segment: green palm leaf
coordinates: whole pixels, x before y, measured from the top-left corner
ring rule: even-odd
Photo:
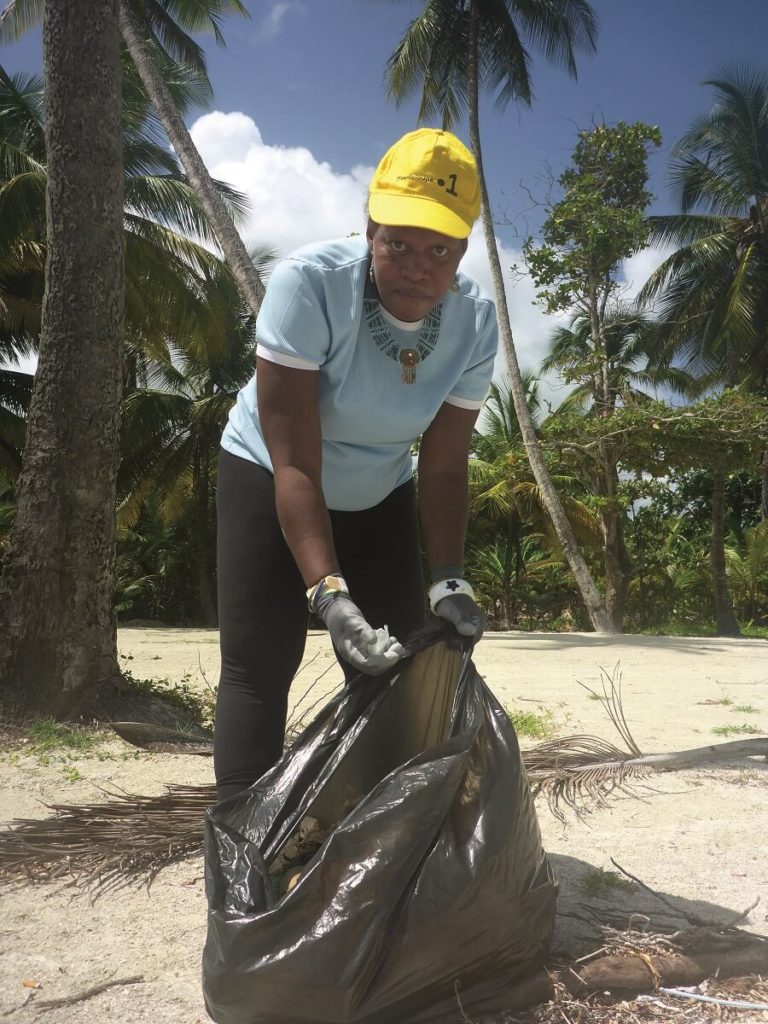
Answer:
[[[10,44],[21,38],[25,33],[41,24],[43,19],[45,0],[12,0],[0,16],[0,43]]]
[[[651,242],[678,247],[654,273],[640,293],[640,301],[658,300],[656,307],[666,334],[668,350],[689,369],[697,368],[711,383],[719,372],[721,383],[734,384],[741,380],[764,387],[768,325],[768,74],[734,64],[707,82],[715,91],[715,104],[709,112],[695,119],[673,150],[672,181],[679,194],[682,214],[649,219]]]

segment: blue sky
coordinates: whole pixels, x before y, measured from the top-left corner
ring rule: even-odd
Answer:
[[[202,119],[190,118],[194,136],[211,170],[247,191],[254,211],[244,232],[250,241],[263,240],[286,250],[310,240],[360,230],[366,181],[379,156],[397,136],[415,127],[416,102],[397,108],[383,95],[383,65],[420,5],[417,0],[252,0],[250,20],[231,19],[225,24],[226,50],[204,39],[215,93],[212,112]],[[660,127],[665,145],[651,160],[652,187],[657,195],[653,210],[672,211],[675,203],[667,188],[668,150],[694,116],[710,108],[713,94],[700,83],[734,60],[765,68],[768,33],[768,1],[757,0],[593,0],[600,27],[596,54],[578,56],[579,81],[552,67],[532,48],[535,99],[532,109],[513,105],[500,115],[488,101],[482,105],[481,127],[490,195],[500,219],[498,231],[505,266],[517,261],[521,234],[539,219],[519,183],[543,197],[542,173],[547,163],[559,174],[573,149],[577,129],[597,120],[645,120]],[[533,291],[524,280],[511,290],[510,306],[522,363],[533,366],[542,356],[551,321],[532,305]],[[39,33],[0,49],[0,61],[7,71],[39,71],[42,61]],[[660,255],[649,251],[636,257],[625,270],[632,291],[639,286]],[[475,230],[466,268],[485,279],[481,240]],[[502,223],[504,212],[518,230]],[[466,140],[466,126],[455,128]]]

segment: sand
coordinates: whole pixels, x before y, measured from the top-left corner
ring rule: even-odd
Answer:
[[[593,917],[641,926],[647,916],[651,927],[681,920],[682,912],[729,923],[760,898],[741,926],[768,936],[768,763],[755,760],[657,775],[632,795],[619,795],[582,816],[559,821],[541,799],[537,804],[544,841],[561,886],[555,951],[573,956],[595,947],[598,937]],[[131,887],[92,902],[87,893],[60,885],[29,885],[3,893],[0,926],[0,1015],[22,1024],[38,1019],[43,1001],[81,995],[97,985],[138,977],[141,981],[113,986],[90,998],[44,1012],[45,1024],[89,1024],[108,1020],[122,1024],[202,1024],[208,1020],[200,993],[200,958],[205,932],[205,902],[201,860],[195,858],[164,870],[150,888]],[[600,691],[605,674],[621,678],[624,712],[635,739],[645,753],[688,748],[745,736],[715,734],[714,729],[745,726],[768,736],[768,645],[761,641],[686,638],[602,637],[586,634],[507,633],[486,635],[475,651],[475,664],[501,702],[512,712],[531,712],[548,720],[557,735],[591,733],[613,740],[617,738],[601,704],[584,687]],[[26,755],[0,758],[0,821],[47,816],[46,804],[89,802],[107,798],[104,789],[117,788],[149,796],[171,783],[201,785],[213,782],[210,758],[142,753],[116,739],[87,755],[52,754],[46,763]],[[217,680],[217,632],[209,630],[126,628],[118,636],[122,662],[137,678],[162,678],[200,689]],[[325,634],[312,633],[292,694],[298,716],[342,681]],[[617,870],[611,859],[666,898],[668,905],[638,887],[600,886],[601,872]]]

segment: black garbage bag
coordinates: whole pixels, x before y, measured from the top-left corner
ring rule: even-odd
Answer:
[[[553,930],[556,887],[542,846],[537,820],[515,733],[508,718],[475,669],[469,650],[457,651],[444,642],[445,632],[432,626],[409,640],[411,658],[388,679],[360,676],[323,709],[281,761],[245,793],[211,808],[206,820],[205,869],[209,908],[207,939],[203,957],[203,986],[208,1012],[218,1024],[442,1024],[459,1018],[458,994],[467,1015],[503,1011],[508,987],[544,962]],[[327,836],[291,890],[280,896],[270,871],[307,819],[319,822]]]

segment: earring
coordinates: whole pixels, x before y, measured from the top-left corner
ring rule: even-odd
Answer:
[[[460,290],[460,286],[458,276],[456,275],[453,280],[450,286],[450,291],[454,292],[458,292]]]
[[[373,260],[371,259],[369,270],[369,279],[371,284],[375,286],[376,282],[374,272]]]

